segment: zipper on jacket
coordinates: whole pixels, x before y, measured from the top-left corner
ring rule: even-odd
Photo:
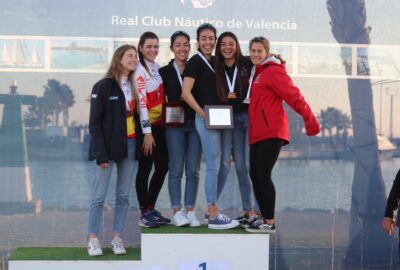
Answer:
[[[264,121],[267,127],[269,127],[268,122],[263,109],[261,110],[264,120]]]

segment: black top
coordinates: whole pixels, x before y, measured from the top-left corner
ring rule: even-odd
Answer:
[[[178,78],[177,73],[173,65],[174,59],[172,59],[169,64],[159,69],[159,72],[162,78],[165,91],[166,95],[166,101],[172,103],[181,103],[184,105],[185,113],[185,120],[193,120],[195,117],[195,111],[183,101],[181,99],[181,95],[182,89]],[[183,81],[183,77],[181,75],[182,79]]]
[[[398,208],[400,199],[400,170],[399,170],[394,181],[387,200],[387,204],[385,213],[385,217],[389,217],[393,218],[393,212]]]
[[[127,157],[127,137],[126,110],[125,97],[116,80],[111,78],[107,78],[99,81],[95,84],[91,93],[91,99],[89,123],[90,140],[89,151],[89,160],[96,160],[97,164],[106,163],[111,160],[118,161]],[[135,123],[139,123],[137,114],[135,112]],[[135,131],[138,132],[140,128],[136,125]]]
[[[248,104],[243,103],[243,101],[246,97],[248,90],[248,86],[252,65],[251,61],[247,57],[243,57],[239,60],[240,62],[241,68],[238,72],[236,79],[234,91],[236,95],[236,99],[228,99],[228,103],[233,106],[233,113],[248,112]],[[231,67],[225,66],[225,69],[231,82],[232,82],[233,77],[236,64]],[[223,75],[224,79],[224,83],[226,86],[226,95],[230,94],[229,93],[229,89],[225,77],[225,71]]]
[[[192,93],[196,101],[202,109],[206,105],[218,105],[222,104],[217,95],[216,88],[216,77],[215,72],[210,69],[210,68],[203,60],[198,54],[196,54],[190,58],[188,62],[184,71],[184,77],[190,77],[196,79],[192,91]],[[214,67],[214,57],[212,57],[210,64],[213,69]]]

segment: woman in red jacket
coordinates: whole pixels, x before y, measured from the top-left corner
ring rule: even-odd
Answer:
[[[285,65],[277,58],[270,54],[269,49],[269,41],[263,37],[255,37],[250,42],[250,57],[254,66],[251,73],[250,82],[251,87],[248,95],[250,104],[249,107],[249,132],[250,154],[250,175],[253,185],[255,196],[259,205],[262,217],[245,230],[250,232],[269,233],[275,232],[274,214],[275,208],[275,188],[271,178],[272,170],[278,158],[282,146],[289,143],[289,130],[288,119],[283,106],[283,102],[285,102],[304,119],[306,131],[308,136],[313,136],[318,134],[320,130],[319,125],[313,113],[301,94],[299,90],[293,83],[286,71]]]

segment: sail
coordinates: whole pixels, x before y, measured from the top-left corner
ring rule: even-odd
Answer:
[[[35,45],[32,50],[31,57],[31,65],[34,66],[40,66],[42,65],[40,61],[38,51]]]
[[[1,57],[2,61],[1,64],[4,65],[9,65],[11,64],[11,60],[8,50],[6,41],[3,41],[2,52],[2,59]]]

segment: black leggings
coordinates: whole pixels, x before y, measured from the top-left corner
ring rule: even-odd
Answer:
[[[168,155],[165,137],[165,128],[158,126],[152,126],[152,133],[157,147],[153,147],[153,155],[145,156],[142,149],[141,150],[138,169],[136,177],[136,190],[139,206],[142,211],[154,208],[160,191],[164,182],[165,177],[168,171]],[[153,165],[154,162],[154,171],[149,184],[149,178]]]
[[[250,146],[250,174],[256,199],[263,217],[267,219],[274,219],[275,203],[276,194],[274,185],[271,178],[272,170],[278,158],[281,148],[283,144],[283,140],[279,139],[270,139],[266,140],[260,141]]]

